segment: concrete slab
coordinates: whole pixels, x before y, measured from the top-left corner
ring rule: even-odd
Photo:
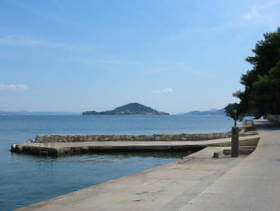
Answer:
[[[271,126],[268,122],[261,121],[255,123],[260,129],[258,130],[261,136],[261,139],[256,150],[249,156],[221,177],[199,194],[183,206],[177,210],[190,210],[194,211],[211,210],[219,211],[220,210],[250,210],[259,211],[268,210],[273,211],[280,210],[280,202],[279,198],[280,194],[280,152],[280,127]]]
[[[132,175],[87,188],[43,202],[26,207],[18,210],[36,210],[40,211],[61,210],[65,210],[69,211],[74,210],[98,210],[102,211],[109,210],[131,211],[142,210],[176,210],[183,207],[195,198],[231,169],[240,163],[245,157],[214,159],[212,157],[214,152],[223,150],[223,147],[209,147],[190,155],[181,160],[162,166]]]
[[[199,141],[134,141],[103,141],[101,142],[97,141],[85,142],[49,143],[38,143],[28,142],[21,144],[14,144],[10,147],[12,152],[22,153],[38,155],[55,155],[53,156],[66,155],[79,154],[96,152],[103,151],[150,151],[177,150],[200,149],[204,147],[211,146],[221,146],[225,147],[231,145],[231,138],[221,138],[223,139],[218,139]],[[240,137],[240,146],[256,145],[259,139],[259,135],[248,136]]]

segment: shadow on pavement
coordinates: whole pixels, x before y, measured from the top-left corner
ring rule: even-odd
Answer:
[[[280,124],[274,123],[267,120],[259,120],[255,121],[255,127],[258,131],[258,129],[267,130],[280,130]]]

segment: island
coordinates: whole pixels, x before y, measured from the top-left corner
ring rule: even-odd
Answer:
[[[212,110],[203,111],[199,111],[197,110],[185,113],[183,114],[186,115],[225,115],[225,110],[223,109],[210,109]]]
[[[169,113],[164,112],[160,112],[150,107],[137,103],[130,103],[116,108],[112,110],[100,112],[92,111],[88,111],[82,112],[82,115],[134,115],[138,114],[145,115],[169,115]]]

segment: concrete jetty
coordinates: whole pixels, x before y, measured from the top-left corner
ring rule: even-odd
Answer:
[[[196,147],[202,147],[203,149],[175,162],[135,174],[99,184],[26,207],[17,209],[23,211],[31,210],[42,211],[59,210],[63,211],[86,210],[96,210],[104,211],[108,210],[125,211],[136,210],[134,211],[157,210],[164,211],[177,210],[279,210],[280,204],[278,197],[280,193],[278,177],[280,173],[279,156],[280,144],[277,139],[280,135],[280,128],[263,127],[269,123],[260,121],[256,124],[262,127],[259,129],[260,135],[252,135],[240,137],[241,156],[233,159],[230,154],[230,138],[224,138],[200,141],[132,141],[115,141],[67,142],[41,143],[27,142],[13,147],[24,153],[24,150],[31,148],[38,150],[42,148],[62,151],[89,147],[92,151],[133,150],[168,150],[177,148],[186,149]]]
[[[204,149],[188,156],[181,160],[129,176],[124,177],[90,187],[43,202],[32,205],[18,210],[25,211],[30,210],[44,211],[59,210],[63,211],[86,210],[103,210],[129,211],[133,210],[137,211],[154,210],[177,210],[185,205],[199,195],[206,189],[213,184],[241,162],[245,159],[245,155],[238,158],[231,158],[231,156],[224,155],[222,158],[216,159],[212,158],[213,154],[218,151],[229,150],[229,147],[208,147]]]
[[[230,146],[231,142],[231,138],[220,138],[218,139],[207,140],[199,141],[136,141],[87,141],[65,142],[39,142],[29,141],[22,144],[14,144],[10,147],[12,152],[29,154],[37,155],[58,156],[78,154],[88,153],[103,152],[112,152],[141,151],[157,151],[192,150],[196,151],[208,146],[221,146],[225,147]],[[240,146],[256,145],[259,139],[259,135],[248,135],[240,138]]]
[[[124,211],[137,210],[141,211],[150,210],[194,210],[185,207],[212,186],[218,182],[230,172],[248,159],[247,157],[242,155],[238,158],[233,158],[227,153],[220,153],[221,152],[229,152],[230,148],[225,146],[229,144],[230,139],[221,139],[217,140],[205,141],[195,143],[204,144],[204,146],[209,146],[178,161],[142,172],[132,175],[113,180],[61,196],[23,208],[17,209],[24,211],[31,210],[42,211],[59,210],[63,211],[86,210],[98,210],[103,211],[110,210]],[[254,146],[258,143],[259,136],[241,137],[241,149]],[[220,195],[218,198],[223,201],[224,197],[231,197],[230,192],[228,196]],[[218,153],[223,154],[218,158],[213,158],[213,154]],[[181,142],[176,144],[183,145],[187,143]],[[214,209],[217,210],[232,210],[230,209]]]

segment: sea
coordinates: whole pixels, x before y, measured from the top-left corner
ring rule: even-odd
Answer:
[[[21,143],[42,134],[147,134],[170,133],[195,133],[224,132],[229,131],[233,123],[231,119],[222,114],[210,115],[204,115],[194,114],[192,115],[116,115],[111,116],[93,115],[84,116],[80,115],[4,115],[0,116],[0,210],[12,210],[74,191],[124,176],[127,176],[142,171],[172,162],[185,156],[185,152],[160,152],[130,153],[103,153],[61,157],[39,157],[30,155],[14,154],[9,151],[11,144],[17,143]]]

